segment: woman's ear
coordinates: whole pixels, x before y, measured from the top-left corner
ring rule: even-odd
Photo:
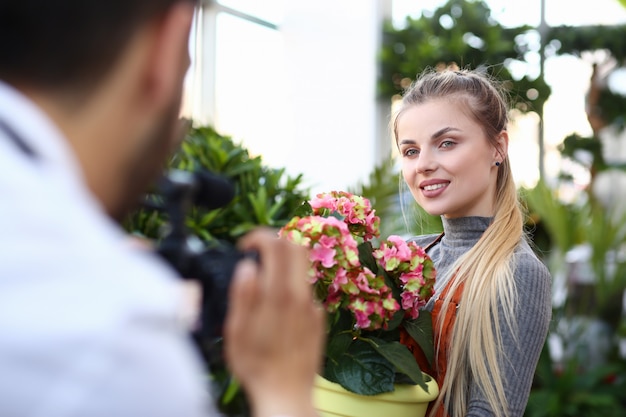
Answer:
[[[494,148],[494,157],[496,161],[502,162],[507,157],[508,153],[509,136],[507,131],[503,130],[498,136],[496,142],[497,142]]]

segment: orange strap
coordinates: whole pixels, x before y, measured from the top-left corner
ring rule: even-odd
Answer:
[[[434,375],[440,389],[443,385],[446,374],[449,349],[455,322],[463,291],[464,283],[460,283],[453,294],[445,311],[443,311],[444,300],[452,285],[455,277],[453,275],[439,297],[435,301],[432,313],[433,332],[434,340],[437,345],[435,363],[435,373]],[[449,417],[442,403],[436,411],[434,417]],[[443,317],[443,323],[441,327],[438,325],[440,317]],[[430,406],[428,412],[430,413]]]
[[[442,386],[446,373],[448,354],[450,343],[458,309],[461,301],[464,283],[459,284],[455,292],[453,293],[445,312],[443,311],[444,300],[448,293],[454,281],[454,277],[452,277],[440,295],[435,301],[433,308],[432,314],[433,332],[434,340],[438,345],[435,367],[437,381],[440,387]],[[439,326],[439,320],[443,315],[443,326]]]
[[[437,350],[433,367],[431,367],[422,350],[419,346],[403,328],[401,328],[400,343],[405,344],[412,353],[423,372],[424,372],[434,377],[441,389],[446,373],[449,348],[458,308],[460,304],[464,286],[464,283],[460,283],[453,295],[444,313],[443,308],[444,300],[451,288],[455,280],[455,276],[453,276],[435,301],[432,312],[432,320],[434,341],[439,347]],[[436,411],[435,417],[447,417],[444,407],[440,406]],[[425,249],[426,251],[441,240],[443,233]],[[443,314],[443,326],[439,327],[439,319]],[[432,406],[435,402],[431,402],[427,414],[428,415]]]

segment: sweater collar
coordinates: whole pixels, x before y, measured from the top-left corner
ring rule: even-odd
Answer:
[[[463,246],[473,246],[480,238],[489,225],[490,225],[494,217],[483,217],[475,216],[456,218],[446,218],[442,216],[442,221],[445,234],[443,238],[443,241],[446,245],[458,247]]]

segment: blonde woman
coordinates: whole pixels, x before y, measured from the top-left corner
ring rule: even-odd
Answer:
[[[391,124],[401,157],[403,178],[416,202],[428,213],[442,216],[444,231],[441,236],[421,236],[414,239],[427,248],[438,270],[436,292],[426,308],[432,310],[436,346],[435,376],[440,386],[440,396],[431,406],[431,416],[480,416],[517,417],[523,415],[540,353],[546,337],[551,314],[551,278],[545,266],[535,255],[525,239],[521,212],[508,158],[507,105],[504,95],[486,75],[473,71],[448,69],[443,71],[427,71],[408,89]]]

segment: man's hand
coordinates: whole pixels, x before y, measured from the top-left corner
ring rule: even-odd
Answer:
[[[315,374],[319,372],[325,333],[325,316],[321,307],[314,302],[311,285],[307,273],[310,263],[306,249],[277,238],[276,232],[265,229],[251,232],[240,241],[240,250],[256,250],[260,256],[260,265],[248,259],[240,262],[235,272],[230,292],[228,313],[225,325],[225,341],[226,357],[231,370],[247,391],[255,417],[268,417],[278,415],[300,417],[316,415],[312,407],[311,393]]]

